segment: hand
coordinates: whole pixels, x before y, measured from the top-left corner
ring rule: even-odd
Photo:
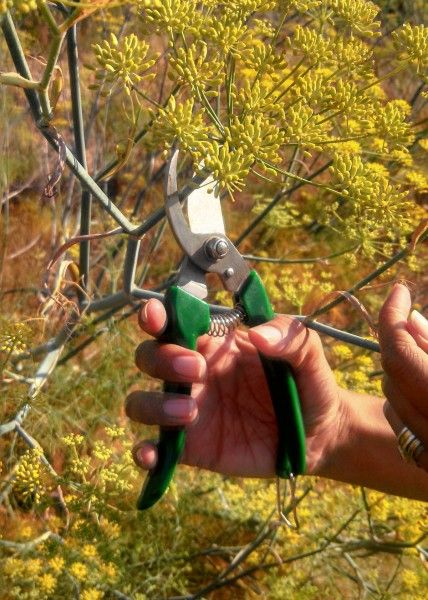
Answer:
[[[417,436],[424,446],[428,450],[428,321],[418,311],[413,311],[409,314],[411,307],[411,300],[410,293],[406,286],[397,283],[381,309],[379,323],[379,336],[381,347],[381,355],[382,363],[385,373],[383,384],[384,393],[388,401],[384,408],[385,415],[397,436],[405,425]],[[428,472],[428,452],[424,451],[418,459],[418,464]]]
[[[339,439],[341,426],[346,420],[338,386],[325,357],[319,337],[296,320],[282,315],[267,324],[245,331],[237,331],[223,338],[201,337],[198,342],[198,353],[175,345],[146,340],[136,350],[136,364],[144,372],[154,377],[168,381],[193,383],[192,397],[152,392],[132,392],[127,399],[126,412],[131,419],[148,425],[171,426],[187,426],[186,447],[181,459],[183,463],[231,475],[262,477],[274,476],[277,435],[275,416],[257,350],[271,357],[281,358],[289,362],[293,368],[302,404],[307,440],[307,457],[308,473],[320,473],[332,452],[332,447]],[[153,336],[159,336],[166,324],[166,313],[160,301],[150,300],[140,311],[139,320],[141,328]],[[156,465],[156,445],[145,441],[137,444],[134,450],[134,457],[138,465],[148,470]]]

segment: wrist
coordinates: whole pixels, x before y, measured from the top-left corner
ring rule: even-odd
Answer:
[[[341,479],[340,474],[342,467],[345,447],[349,444],[350,439],[354,437],[353,428],[353,422],[349,391],[337,386],[337,399],[335,403],[335,409],[325,421],[323,425],[323,431],[317,434],[316,438],[307,441],[308,449],[308,474],[334,479]]]

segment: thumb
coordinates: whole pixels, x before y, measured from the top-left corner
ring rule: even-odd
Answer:
[[[308,329],[298,320],[285,315],[278,315],[272,320],[265,324],[250,329],[248,333],[250,340],[258,350],[266,356],[285,360],[292,366],[296,373],[311,367],[319,367],[320,359],[325,358],[320,338],[315,332]]]

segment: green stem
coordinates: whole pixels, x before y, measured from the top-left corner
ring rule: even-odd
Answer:
[[[14,86],[19,87],[25,89],[37,89],[39,86],[39,82],[25,78],[18,74],[19,73],[12,72],[8,73],[0,73],[0,84]]]
[[[203,90],[199,88],[196,89],[199,100],[206,110],[208,115],[211,119],[213,123],[222,135],[224,135],[224,129],[223,125],[217,116],[215,112],[211,106]]]
[[[278,89],[289,79],[293,76],[293,75],[298,69],[304,61],[305,61],[306,57],[303,57],[287,75],[278,83],[273,87],[267,95],[266,98],[268,98]]]
[[[379,267],[370,273],[347,290],[348,293],[352,294],[362,288],[385,272],[409,253],[409,248],[407,247],[398,252]],[[342,302],[346,299],[344,296],[340,296],[317,310],[306,318],[312,319],[327,312]],[[428,231],[420,237],[419,242],[422,242],[428,239]]]
[[[306,184],[325,190],[341,198],[343,194],[324,184],[322,184],[303,178],[288,171],[286,171],[274,165],[274,164],[259,158],[256,158],[257,162],[261,163],[266,167],[284,175],[290,178],[300,182]]]
[[[329,260],[335,258],[342,256],[348,253],[357,250],[360,246],[360,242],[346,249],[336,252],[324,257],[312,258],[290,259],[275,258],[265,257],[261,257],[248,254],[243,255],[246,259],[255,261],[256,262],[264,262],[280,264],[315,264],[324,263]]]
[[[48,91],[52,76],[57,65],[58,60],[64,36],[57,24],[47,4],[39,1],[38,6],[42,16],[47,23],[53,37],[49,51],[46,67],[39,85],[40,102],[42,107],[43,116],[45,121],[49,122],[52,117],[52,109],[50,103]]]

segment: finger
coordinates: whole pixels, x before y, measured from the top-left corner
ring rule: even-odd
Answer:
[[[205,360],[201,354],[173,344],[160,344],[152,340],[144,342],[137,347],[135,358],[136,365],[142,371],[153,377],[172,382],[181,382],[185,383],[202,382],[205,378],[207,369]]]
[[[147,333],[156,337],[158,337],[164,330],[166,326],[167,318],[165,309],[162,303],[156,299],[150,299],[141,306],[138,315],[138,321],[141,328]]]
[[[407,324],[407,329],[412,336],[415,340],[418,346],[428,354],[428,320],[420,313],[416,310],[413,310],[410,315]]]
[[[253,328],[249,330],[249,338],[259,351],[268,356],[274,358],[279,358],[287,361],[293,368],[296,372],[301,371],[305,371],[321,367],[320,363],[326,362],[320,338],[315,332],[308,329],[300,322],[296,319],[285,315],[278,315],[268,323]]]
[[[404,422],[401,420],[391,405],[387,400],[383,407],[384,414],[392,429],[397,437],[398,437],[405,426]],[[428,450],[424,450],[419,456],[416,464],[426,471],[428,471]],[[428,446],[423,445],[426,449]],[[408,428],[412,431],[410,427]],[[398,446],[398,439],[397,444]]]
[[[428,411],[424,415],[413,403],[409,401],[407,396],[402,394],[399,388],[393,379],[385,375],[382,382],[382,386],[384,394],[397,416],[402,421],[407,424],[428,448]]]
[[[128,417],[133,420],[148,425],[157,425],[161,427],[169,427],[186,426],[194,422],[197,417],[198,413],[197,405],[195,399],[189,396],[180,396],[176,394],[169,394],[157,392],[137,392],[130,393],[125,402],[125,410]]]
[[[391,292],[384,303],[380,311],[378,333],[379,331],[379,341],[381,346],[382,356],[388,359],[390,357],[396,357],[405,346],[409,347],[416,346],[415,341],[407,329],[408,319],[411,307],[411,299],[409,290],[404,284],[395,284]]]
[[[381,347],[381,362],[386,373],[394,378],[401,390],[403,396],[410,398],[419,403],[421,394],[425,388],[428,375],[428,358],[426,354],[418,345],[408,330],[408,318],[411,305],[410,293],[404,285],[396,284],[384,304],[380,312],[379,323],[379,339]]]
[[[138,467],[148,470],[153,469],[156,465],[158,457],[156,444],[148,441],[141,441],[134,446],[132,450],[132,454],[134,461]]]

